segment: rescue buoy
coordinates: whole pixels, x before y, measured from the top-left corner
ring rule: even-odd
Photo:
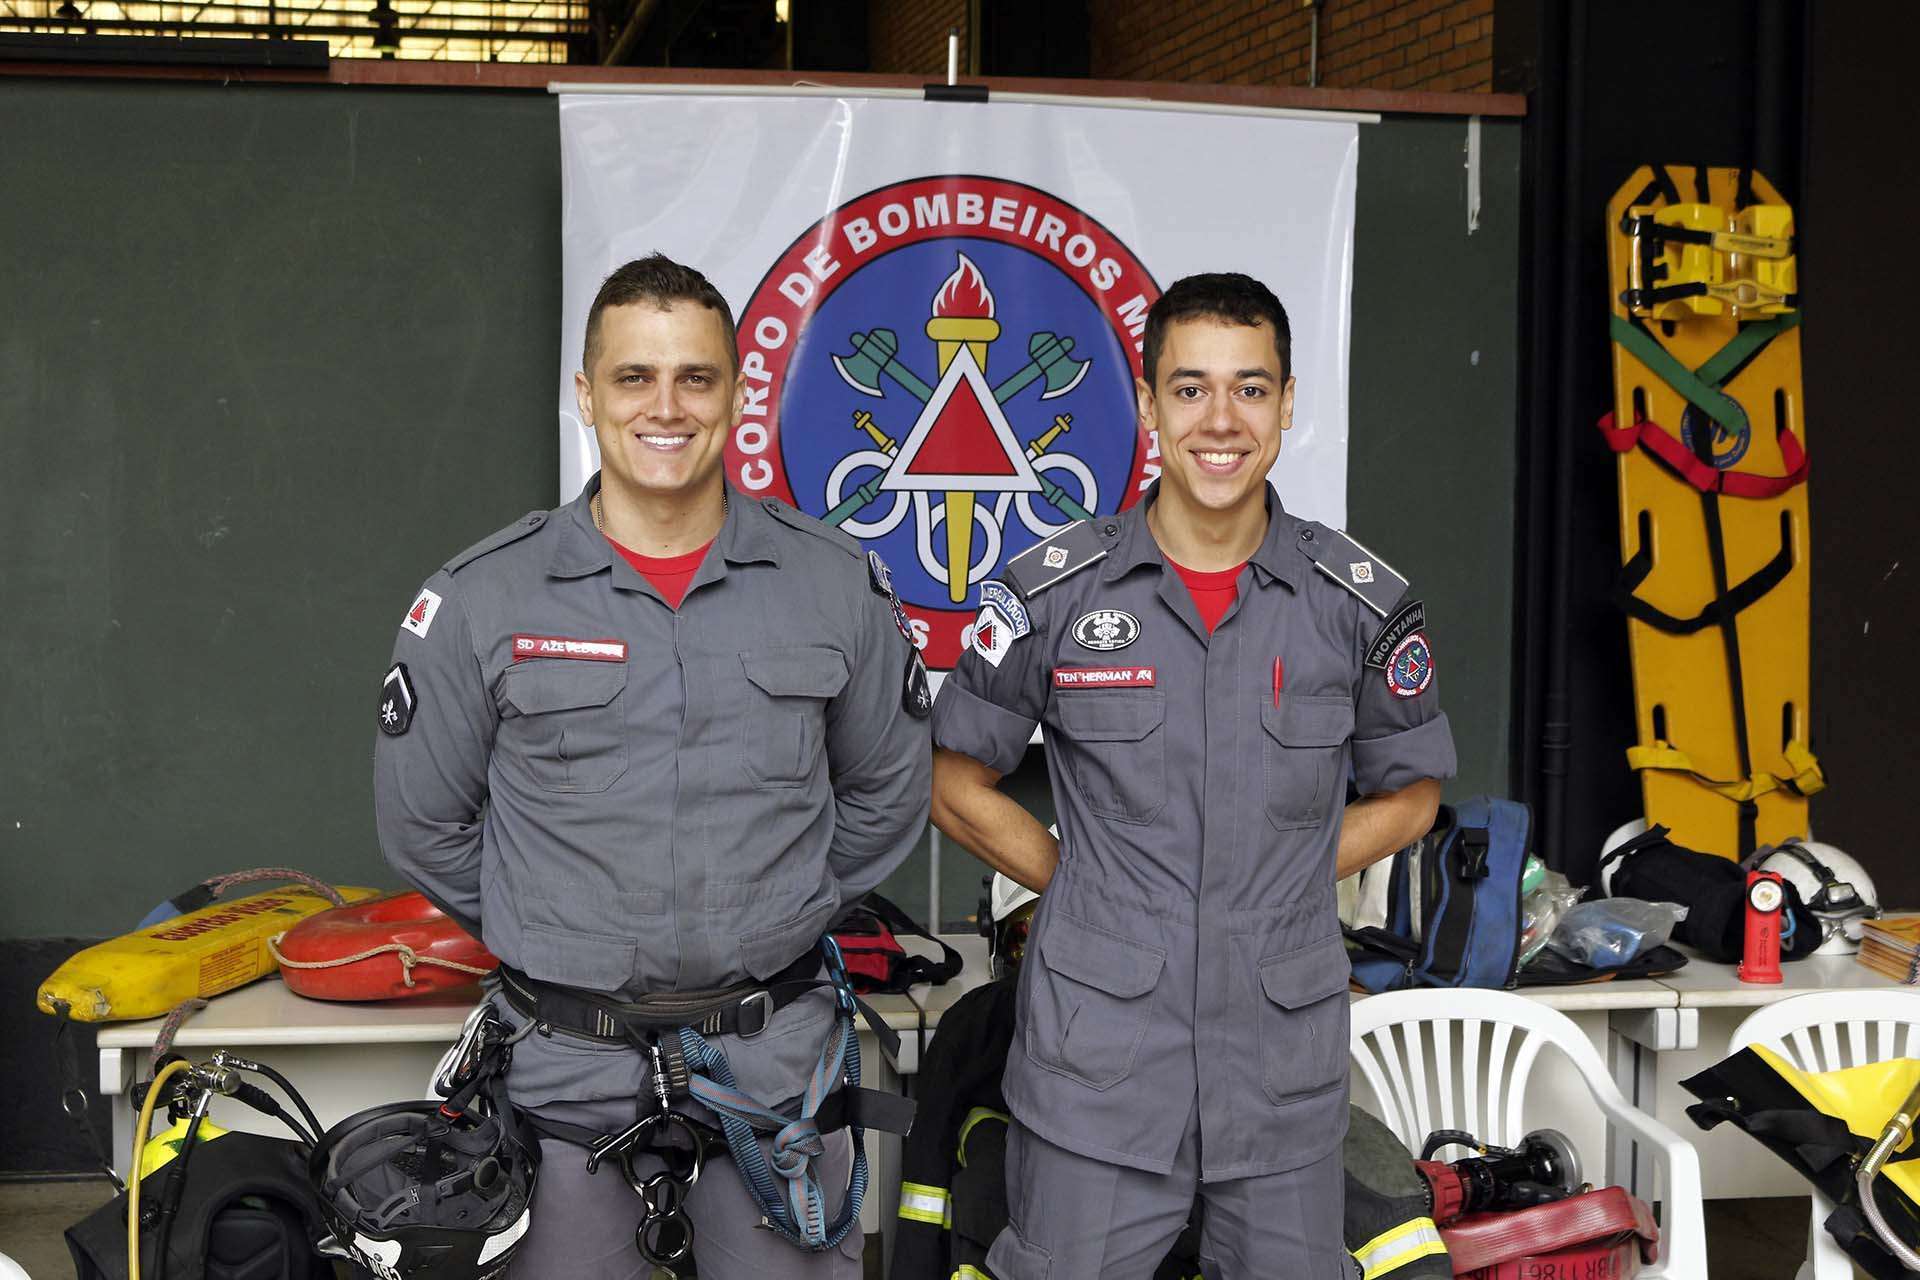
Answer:
[[[421,995],[470,983],[496,968],[500,961],[419,892],[401,892],[318,913],[269,941],[288,989],[308,998],[339,1001],[370,1001]]]
[[[214,903],[80,951],[66,961],[39,986],[36,999],[42,1012],[83,1022],[144,1019],[168,1013],[186,1001],[206,999],[273,973],[274,964],[267,940],[297,922],[331,907],[334,901],[371,899],[376,889],[341,885],[332,899],[311,887],[293,886]]]

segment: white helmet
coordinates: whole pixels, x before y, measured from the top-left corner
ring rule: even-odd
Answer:
[[[1813,955],[1850,954],[1858,951],[1861,921],[1879,914],[1877,893],[1870,877],[1854,859],[1831,844],[1794,840],[1775,847],[1764,847],[1743,861],[1743,868],[1773,871],[1795,887],[1802,901],[1822,922],[1825,937]]]
[[[1648,822],[1643,818],[1633,820],[1618,827],[1603,841],[1597,873],[1596,897],[1612,897],[1611,883],[1615,872],[1625,859],[1607,861],[1607,854],[1650,830]]]
[[[990,908],[992,921],[997,924],[1005,921],[1018,909],[1039,899],[1039,894],[1001,873],[993,874],[990,894],[991,904]]]
[[[14,1260],[3,1253],[0,1253],[0,1280],[32,1280],[28,1272]]]

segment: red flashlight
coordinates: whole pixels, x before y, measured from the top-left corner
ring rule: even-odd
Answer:
[[[1775,872],[1750,871],[1747,880],[1743,958],[1737,970],[1739,981],[1758,984],[1779,984],[1782,980],[1780,965],[1780,915],[1786,904],[1782,876]]]

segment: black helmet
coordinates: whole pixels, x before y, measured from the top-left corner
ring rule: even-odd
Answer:
[[[452,1104],[423,1101],[388,1104],[357,1113],[329,1129],[311,1153],[308,1168],[336,1246],[383,1280],[484,1280],[505,1275],[516,1246],[527,1230],[539,1159],[537,1136],[505,1099],[504,1090],[494,1088],[459,1111]]]

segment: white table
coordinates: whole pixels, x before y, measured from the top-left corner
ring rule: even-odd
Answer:
[[[1625,1095],[1700,1147],[1709,1196],[1796,1195],[1804,1189],[1784,1164],[1755,1159],[1750,1139],[1721,1132],[1701,1133],[1683,1115],[1688,1098],[1674,1082],[1720,1059],[1731,1027],[1751,1008],[1806,991],[1895,985],[1845,957],[1824,957],[1784,964],[1785,982],[1775,987],[1739,983],[1731,967],[1697,959],[1670,977],[1564,987],[1525,988],[1519,993],[1566,1013],[1595,1041]],[[458,1033],[474,998],[471,989],[391,1003],[341,1005],[302,999],[273,978],[222,996],[185,1024],[174,1044],[196,1058],[221,1046],[271,1063],[295,1080],[325,1125],[376,1102],[423,1094],[432,1066]],[[1537,1106],[1583,1150],[1605,1150],[1605,1178],[1631,1188],[1650,1188],[1650,1171],[1630,1145],[1615,1143],[1577,1081],[1556,1075],[1556,1064],[1544,1060],[1536,1072]],[[115,1163],[124,1169],[134,1116],[129,1091],[132,1081],[147,1074],[159,1021],[103,1025],[98,1036],[101,1091],[113,1102]],[[870,1087],[900,1090],[919,1066],[915,1008],[905,997],[881,996],[872,1001],[886,1023],[903,1037],[898,1073],[886,1063],[868,1033],[862,1032],[863,1062]],[[897,1202],[900,1141],[890,1134],[869,1134],[873,1189],[863,1213],[863,1230],[890,1238]],[[943,1011],[986,977],[986,943],[975,934],[946,937],[966,960],[962,975],[945,987],[917,991],[930,1034]],[[272,1123],[223,1098],[213,1116],[221,1125],[270,1132]]]
[[[222,995],[182,1025],[173,1047],[195,1059],[222,1047],[275,1067],[294,1081],[325,1127],[369,1106],[399,1098],[425,1097],[431,1072],[443,1052],[458,1036],[478,991],[473,986],[400,1001],[348,1004],[317,1001],[294,995],[276,976]],[[152,1053],[162,1019],[103,1025],[98,1034],[99,1088],[112,1104],[114,1166],[125,1177],[137,1111],[130,1098],[133,1081],[150,1076]],[[920,1013],[907,997],[883,995],[869,999],[885,1023],[902,1037],[897,1072],[880,1053],[872,1033],[861,1027],[863,1083],[873,1088],[903,1091],[902,1077],[918,1071]],[[895,1134],[868,1134],[873,1188],[862,1213],[862,1230],[890,1235],[897,1204],[901,1142]],[[978,935],[953,935],[944,940],[964,956],[962,974],[944,986],[916,991],[929,1036],[943,1011],[987,977],[987,945]],[[276,1123],[229,1099],[217,1099],[211,1117],[225,1127],[286,1136]],[[934,949],[913,939],[902,939],[909,948],[933,956]]]

